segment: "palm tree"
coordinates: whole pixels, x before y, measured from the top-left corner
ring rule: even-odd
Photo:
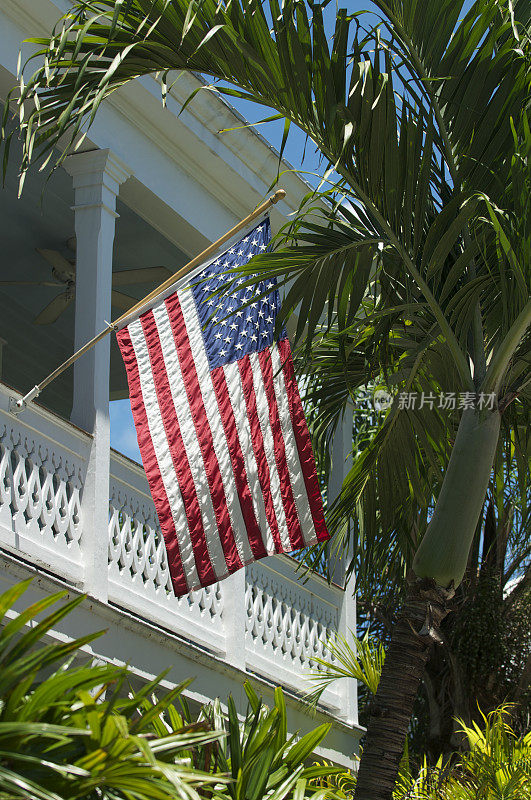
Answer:
[[[296,310],[309,347],[328,324],[337,326],[338,357],[354,360],[360,383],[389,374],[402,391],[455,392],[464,406],[448,417],[439,408],[405,409],[397,398],[375,438],[358,459],[331,519],[339,524],[354,505],[367,523],[366,536],[403,536],[415,554],[408,593],[393,633],[369,724],[356,791],[357,800],[390,799],[423,667],[456,587],[461,582],[500,442],[523,451],[522,411],[517,400],[526,396],[528,326],[531,322],[530,271],[529,158],[531,138],[527,113],[531,86],[529,27],[531,8],[522,0],[476,0],[465,13],[464,0],[419,3],[415,0],[374,0],[381,23],[368,28],[340,8],[331,36],[317,2],[267,0],[87,0],[75,3],[49,39],[37,40],[44,64],[21,86],[17,101],[24,149],[22,177],[32,161],[57,157],[54,148],[65,133],[68,147],[76,141],[107,94],[139,76],[158,72],[165,92],[169,71],[187,68],[223,81],[217,90],[258,102],[297,126],[314,142],[329,166],[325,210],[304,209],[275,252],[254,261],[252,267],[290,284],[283,314]]]

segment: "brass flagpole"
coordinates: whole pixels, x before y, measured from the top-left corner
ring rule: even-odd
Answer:
[[[279,189],[256,208],[253,212],[243,219],[216,241],[195,257],[166,280],[112,323],[108,323],[107,327],[86,343],[45,378],[37,384],[23,397],[16,401],[12,400],[10,408],[11,413],[20,413],[33,400],[54,380],[76,361],[112,331],[118,328],[126,319],[139,312],[167,289],[207,258],[215,253],[224,244],[258,217],[263,214],[273,205],[285,197],[286,193],[284,189]]]

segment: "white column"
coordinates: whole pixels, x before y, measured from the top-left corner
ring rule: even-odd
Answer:
[[[342,485],[352,465],[352,445],[353,433],[352,429],[353,413],[352,405],[348,403],[343,418],[339,422],[333,439],[331,456],[332,462],[328,485],[328,505],[332,503],[340,493]],[[348,642],[352,647],[353,643],[351,633],[356,634],[356,613],[355,576],[351,575],[345,584],[346,567],[350,558],[350,553],[347,549],[342,555],[342,560],[336,562],[333,577],[334,582],[345,588],[339,621],[339,632]],[[354,724],[358,723],[357,681],[348,679],[343,681],[343,704],[340,716],[349,724]]]
[[[246,607],[245,600],[246,578],[246,568],[244,567],[231,575],[222,582],[222,589],[224,594],[223,611],[226,646],[226,661],[244,672],[246,667],[245,641],[246,621]]]
[[[111,307],[112,258],[116,215],[115,206],[120,184],[128,178],[131,172],[108,150],[94,150],[69,156],[64,163],[65,169],[72,175],[75,194],[76,269],[75,346],[76,350],[102,330],[110,319]],[[85,572],[84,589],[91,595],[103,601],[107,600],[107,579],[109,464],[110,441],[109,401],[110,337],[106,337],[74,364],[74,391],[71,421],[93,435],[83,490],[82,507],[84,529],[82,543]]]
[[[353,411],[352,406],[349,402],[346,408],[343,417],[338,423],[332,442],[331,451],[331,467],[329,475],[327,490],[327,501],[329,507],[340,494],[343,483],[352,465],[352,439]],[[344,559],[348,559],[348,553],[344,553],[341,561],[336,562],[332,578],[339,585],[344,586],[346,564]]]

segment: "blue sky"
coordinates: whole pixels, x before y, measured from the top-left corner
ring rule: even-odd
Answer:
[[[113,401],[110,404],[110,415],[111,447],[127,456],[137,462],[141,464],[141,459],[136,436],[129,399]]]

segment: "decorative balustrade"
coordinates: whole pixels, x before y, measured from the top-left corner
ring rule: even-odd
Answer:
[[[83,530],[81,495],[86,465],[89,437],[74,427],[54,416],[34,407],[27,409],[22,417],[16,418],[8,413],[9,394],[4,387],[0,387],[0,546],[20,552],[34,562],[49,568],[77,584],[83,580],[82,546]]]
[[[163,539],[143,469],[119,454],[111,452],[110,516],[109,527],[109,600],[164,627],[181,634],[218,653],[224,653],[225,641],[223,630],[223,591],[220,583],[177,599],[173,594]]]
[[[352,602],[340,588],[312,575],[304,584],[296,577],[295,562],[287,557],[271,557],[251,565],[222,583],[177,599],[173,594],[163,540],[143,468],[111,450],[108,531],[87,530],[83,518],[83,489],[91,442],[90,436],[56,416],[33,404],[17,417],[9,413],[9,389],[0,385],[0,545],[91,593],[91,587],[84,569],[84,542],[100,541],[108,550],[107,596],[109,604],[202,646],[227,664],[284,686],[299,694],[305,687],[300,677],[317,664],[315,659],[331,657],[326,641],[337,631],[345,634],[349,615],[345,602]],[[356,690],[340,682],[324,693],[322,699],[335,715],[353,719],[351,699]]]
[[[273,681],[282,683],[297,690],[301,690],[300,677],[311,669],[320,670],[318,659],[334,660],[327,645],[328,639],[340,630],[340,613],[344,592],[338,587],[329,585],[317,575],[312,576],[304,583],[296,579],[295,564],[291,559],[284,557],[274,557],[257,562],[246,568],[246,660],[249,668]],[[338,692],[342,687],[337,683],[333,690],[326,690],[322,697],[324,702],[338,709],[342,698]]]

